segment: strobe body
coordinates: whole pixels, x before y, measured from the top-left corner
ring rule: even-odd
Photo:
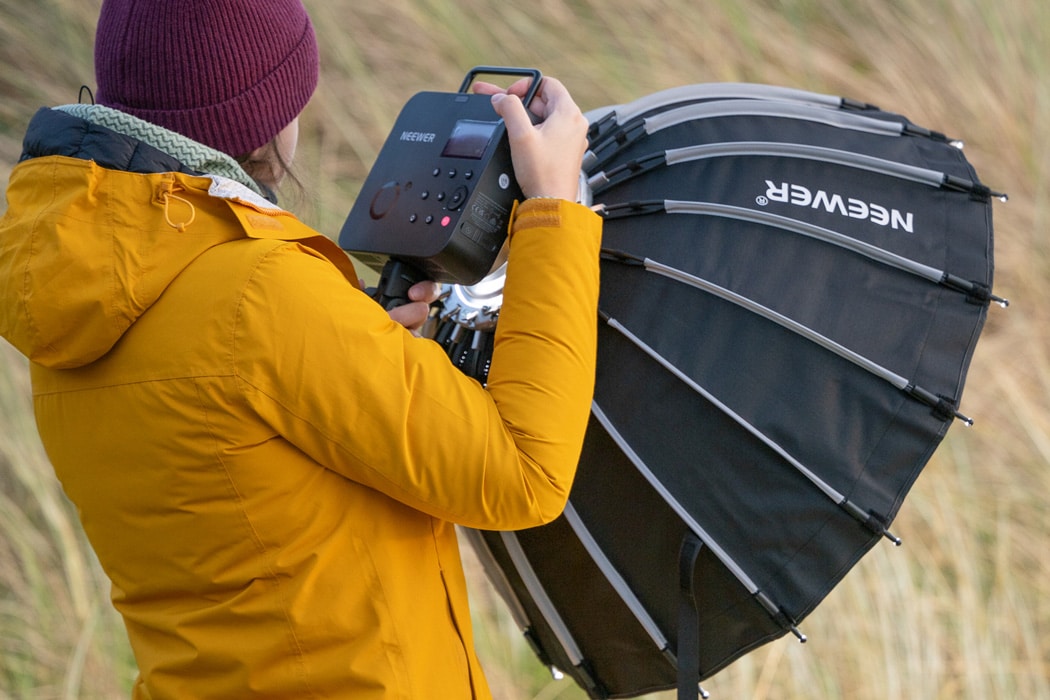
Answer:
[[[477,74],[489,73],[533,76],[533,81],[524,103],[532,99],[542,77],[537,70],[478,66],[468,73],[458,93],[422,92],[412,97],[402,110],[338,236],[340,246],[374,270],[383,272],[378,297],[383,297],[386,278],[409,277],[403,283],[405,289],[415,278],[468,285],[478,282],[491,271],[506,239],[509,219],[515,201],[523,197],[514,176],[505,124],[492,108],[490,96],[469,94],[465,92]]]

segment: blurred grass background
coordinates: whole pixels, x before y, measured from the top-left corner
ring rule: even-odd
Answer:
[[[974,429],[955,427],[918,481],[893,527],[906,546],[877,546],[803,624],[809,644],[782,639],[750,654],[703,685],[717,699],[894,698],[1050,699],[1050,376],[1047,230],[1050,176],[1050,4],[1040,0],[644,0],[537,0],[524,4],[484,0],[386,0],[380,3],[306,0],[318,29],[323,65],[320,89],[303,116],[298,165],[308,191],[294,206],[307,222],[334,236],[401,105],[420,90],[454,91],[470,66],[484,64],[536,67],[565,81],[584,110],[631,100],[664,88],[699,82],[736,81],[761,82],[853,97],[904,114],[918,123],[964,140],[968,157],[988,185],[1011,194],[1010,202],[996,205],[997,263],[996,292],[1015,302],[1007,312],[994,306],[972,366],[962,409],[978,419]],[[0,340],[0,698],[126,698],[135,667],[120,624],[108,604],[108,586],[47,463],[33,426],[25,360]],[[17,160],[23,128],[37,107],[76,101],[81,84],[93,85],[92,40],[100,0],[0,0],[0,185]],[[567,681],[556,682],[537,663],[468,557],[480,651],[498,699],[543,700],[585,697]]]

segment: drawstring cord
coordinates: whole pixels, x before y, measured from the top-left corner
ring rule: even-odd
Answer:
[[[194,205],[188,200],[174,193],[184,189],[175,183],[173,179],[166,179],[161,185],[158,196],[164,207],[164,212],[165,220],[168,225],[180,232],[184,232],[195,220],[196,212]],[[183,203],[189,210],[189,218],[181,222],[174,222],[171,217],[170,204],[172,200]]]

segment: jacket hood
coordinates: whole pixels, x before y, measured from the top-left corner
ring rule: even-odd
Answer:
[[[0,224],[0,334],[36,364],[58,369],[84,366],[104,355],[192,261],[211,247],[240,237],[298,240],[326,255],[354,285],[358,282],[348,256],[330,241],[239,183],[221,177],[196,175],[186,172],[137,172],[103,167],[96,161],[68,155],[48,155],[24,160],[12,172],[7,194],[7,210]]]

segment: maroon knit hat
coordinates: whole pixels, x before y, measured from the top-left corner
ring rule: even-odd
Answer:
[[[98,103],[122,111],[181,134],[233,156],[242,156],[267,143],[299,114],[317,86],[319,57],[313,27],[301,0],[103,0],[94,49]]]

